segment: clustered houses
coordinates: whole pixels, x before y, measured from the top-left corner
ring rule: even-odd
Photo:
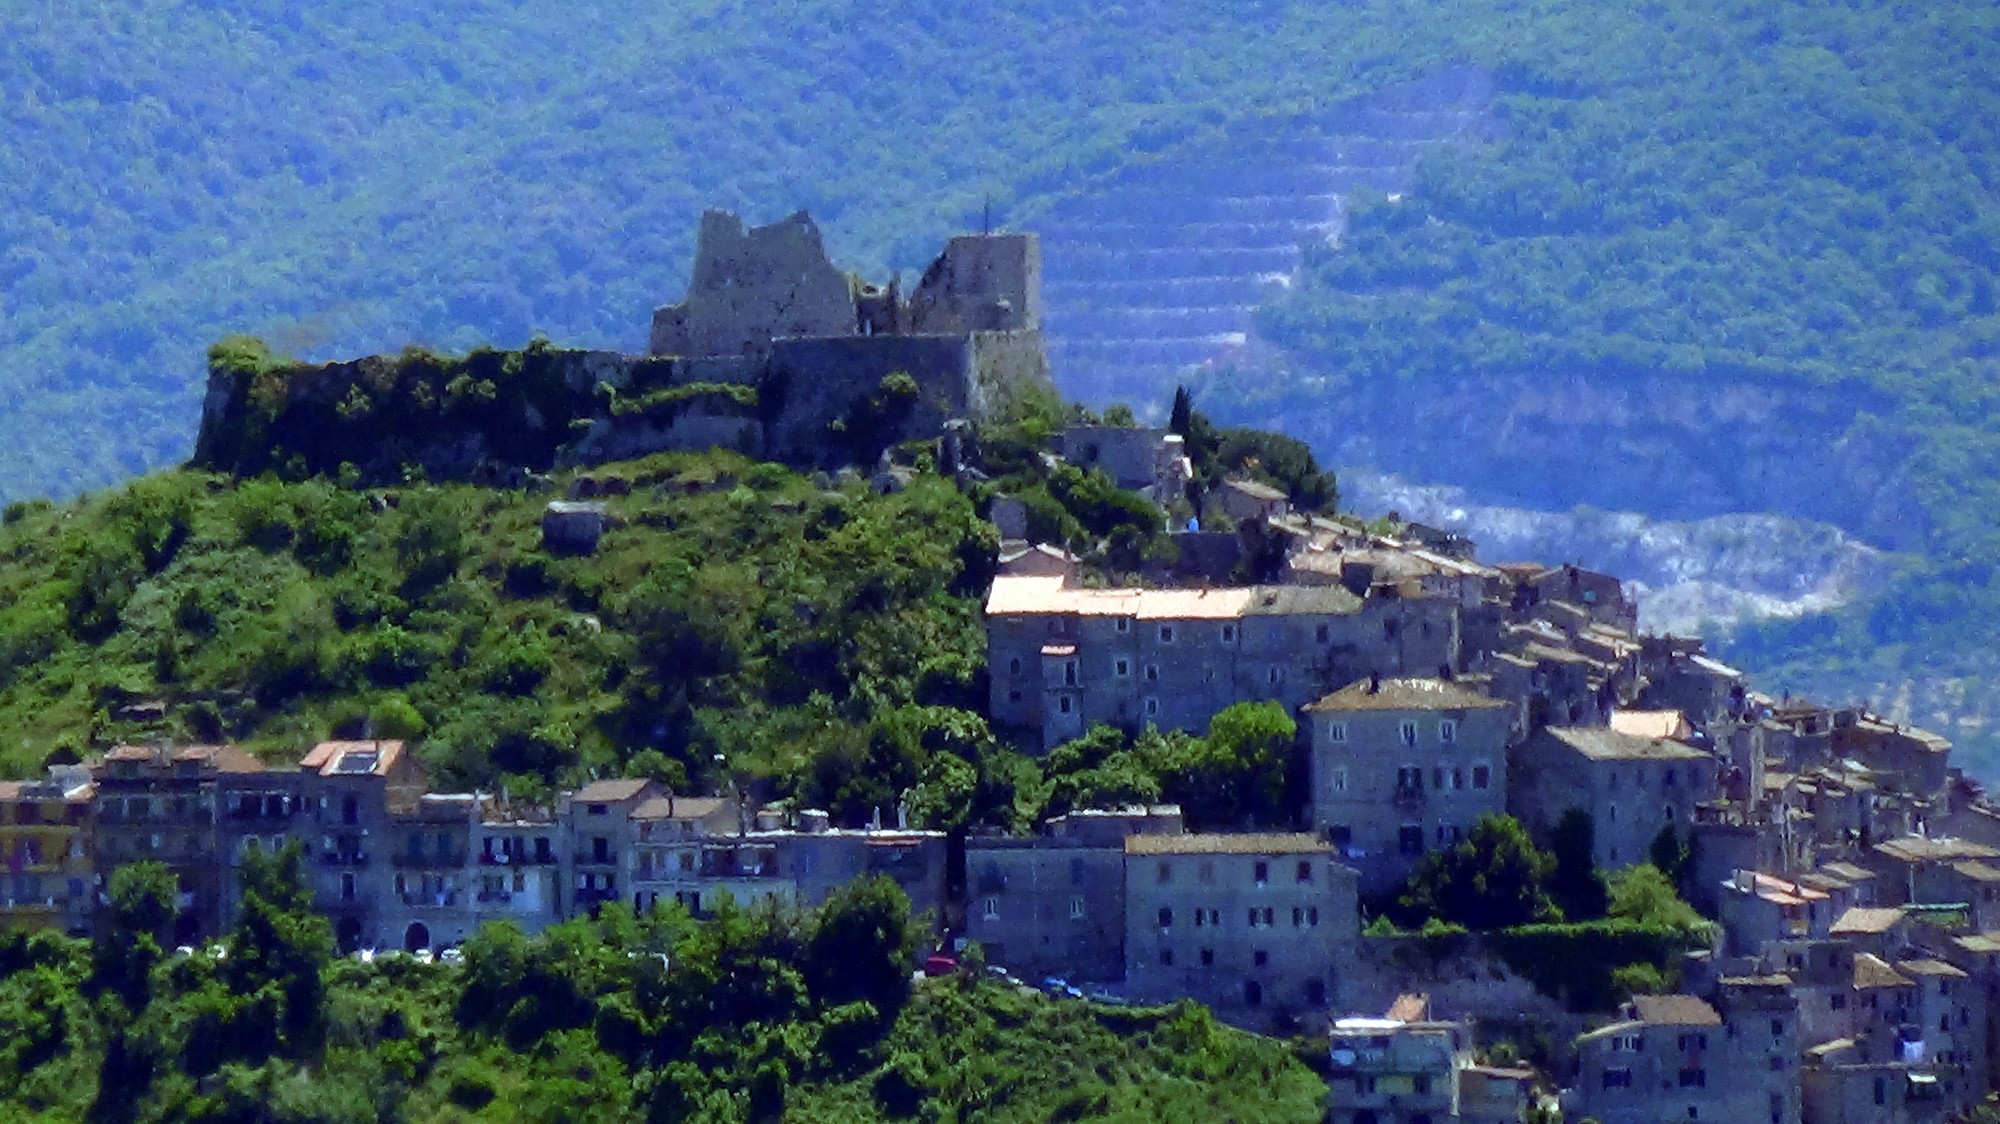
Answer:
[[[1521,1119],[1533,1073],[1473,1062],[1472,1026],[1410,1013],[1324,1021],[1349,1007],[1343,970],[1367,949],[1353,914],[1356,897],[1391,890],[1430,852],[1455,845],[1483,814],[1507,812],[1546,844],[1569,812],[1590,816],[1595,863],[1609,870],[1680,855],[1690,900],[1724,926],[1716,945],[1684,966],[1681,995],[1643,996],[1553,1061],[1566,1110],[1609,1123],[1703,1120],[1788,1124],[1943,1120],[2000,1087],[2000,809],[1949,761],[1949,741],[1866,710],[1763,696],[1693,639],[1636,635],[1636,608],[1615,579],[1574,566],[1482,565],[1467,541],[1422,527],[1399,539],[1297,511],[1265,486],[1231,483],[1209,493],[1209,531],[1174,534],[1205,557],[1199,574],[1162,569],[1135,586],[1108,585],[1063,552],[1009,540],[986,607],[992,718],[1030,743],[1053,746],[1099,724],[1198,730],[1233,702],[1274,700],[1298,714],[1306,788],[1297,826],[1310,834],[1189,834],[1159,808],[1065,817],[1032,839],[974,837],[967,842],[967,934],[1011,967],[1121,983],[1132,997],[1196,996],[1244,1025],[1331,1025],[1334,1120],[1362,1122]],[[1225,585],[1217,571],[1254,579]]]
[[[238,869],[248,852],[300,845],[316,907],[332,920],[339,948],[437,949],[460,943],[486,921],[510,921],[531,932],[614,901],[643,911],[668,898],[705,913],[727,898],[746,904],[765,897],[812,906],[855,877],[886,873],[908,892],[916,909],[941,925],[947,914],[944,836],[936,832],[832,829],[824,812],[742,811],[732,800],[682,797],[645,780],[596,781],[544,808],[509,800],[503,793],[433,793],[402,741],[321,742],[293,768],[273,767],[232,746],[120,746],[83,766],[52,766],[45,781],[0,783],[0,928],[87,932],[117,866],[148,859],[165,863],[180,887],[170,937],[176,944],[195,945],[222,935],[237,907]]]

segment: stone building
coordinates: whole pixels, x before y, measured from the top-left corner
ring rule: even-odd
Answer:
[[[637,856],[637,825],[633,817],[638,806],[666,791],[652,780],[626,778],[594,781],[560,799],[558,815],[561,826],[561,849],[569,916],[592,912],[602,903],[621,900],[632,888]]]
[[[1637,737],[1605,728],[1544,727],[1517,747],[1510,766],[1510,801],[1516,817],[1545,837],[1565,812],[1575,807],[1591,813],[1595,827],[1595,864],[1608,869],[1649,861],[1649,848],[1662,829],[1671,825],[1684,836],[1696,806],[1716,796],[1718,767],[1714,756],[1687,744],[1667,739]]]
[[[75,766],[51,766],[43,779],[0,783],[0,903],[0,931],[44,930],[77,934],[87,933],[95,898],[90,814],[93,783],[88,771]]]
[[[164,863],[180,887],[169,938],[177,945],[190,945],[215,938],[224,928],[225,864],[217,863],[217,781],[222,774],[264,771],[263,763],[238,747],[212,745],[164,747],[120,746],[108,751],[92,770],[96,786],[96,832],[99,869],[107,874],[122,864],[148,860]]]
[[[394,947],[406,934],[386,929],[393,884],[388,846],[392,810],[415,808],[425,789],[424,775],[402,741],[393,740],[319,742],[299,763],[309,825],[300,828],[312,834],[308,863],[317,907],[333,919],[337,944],[342,953],[364,948]]]
[[[1800,1065],[1801,1023],[1790,977],[1775,973],[1757,976],[1723,976],[1718,982],[1716,1002],[1723,1020],[1723,1049],[1727,1055],[1716,1066],[1723,1071],[1722,1085],[1743,1117],[1761,1124],[1801,1124]]]
[[[1582,1035],[1575,1042],[1578,1059],[1577,1082],[1564,1106],[1565,1113],[1578,1119],[1593,1118],[1605,1124],[1673,1124],[1688,1121],[1747,1121],[1763,1118],[1763,1105],[1743,1108],[1736,1080],[1751,1068],[1725,1039],[1723,1019],[1709,1002],[1690,995],[1636,996],[1620,1021]]]
[[[1069,463],[1083,470],[1101,469],[1118,487],[1140,493],[1164,509],[1177,501],[1185,501],[1187,484],[1192,478],[1192,467],[1182,437],[1159,428],[1100,425],[1073,425],[1056,436],[1056,451]]]
[[[296,768],[268,768],[258,771],[219,773],[216,786],[216,858],[224,865],[220,879],[222,925],[230,924],[241,902],[240,869],[245,856],[255,850],[278,852],[295,841],[301,845],[304,862],[311,863],[311,812],[305,792],[307,774]]]
[[[478,926],[480,914],[476,891],[477,874],[472,857],[480,799],[473,793],[425,793],[411,808],[391,810],[390,829],[383,848],[393,873],[391,896],[383,902],[382,928],[400,948],[409,951],[440,949],[461,943]]]
[[[1310,821],[1359,872],[1364,892],[1384,891],[1406,877],[1429,848],[1453,846],[1482,815],[1507,811],[1507,742],[1510,720],[1508,704],[1477,693],[1457,683],[1436,678],[1369,678],[1357,681],[1306,706],[1310,741]]]
[[[1055,975],[1075,982],[1114,982],[1124,978],[1125,898],[1125,839],[1132,835],[1179,835],[1183,828],[1177,804],[1126,809],[1081,811],[1054,818],[1038,837],[975,836],[966,840],[967,905],[963,935],[983,945],[987,960],[1029,980]]]
[[[634,912],[643,912],[665,901],[678,902],[698,914],[715,904],[713,890],[704,902],[703,841],[736,834],[740,825],[736,803],[721,797],[680,797],[668,792],[647,799],[632,811],[636,832],[631,894]]]
[[[1132,835],[1125,840],[1126,988],[1133,998],[1149,1002],[1191,997],[1211,1005],[1223,1019],[1256,1028],[1296,1019],[1310,1023],[1323,1018],[1338,989],[1337,964],[1358,937],[1358,873],[1336,862],[1329,842],[1310,834]]]
[[[1071,576],[1002,575],[994,580],[986,606],[992,715],[998,725],[1038,730],[1046,747],[1074,738],[1093,724],[1202,731],[1215,713],[1238,701],[1274,700],[1292,710],[1368,673],[1428,673],[1459,664],[1457,618],[1453,605],[1434,599],[1360,598],[1340,587],[1255,586],[1208,589],[1085,589]]]

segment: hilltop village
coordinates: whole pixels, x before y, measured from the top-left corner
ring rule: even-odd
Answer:
[[[984,602],[988,722],[1043,755],[1104,729],[1199,732],[1244,704],[1271,704],[1295,729],[1283,812],[1191,827],[1187,808],[1159,803],[1073,808],[1030,834],[921,830],[902,821],[840,826],[824,811],[756,800],[751,785],[690,794],[649,779],[598,779],[539,803],[489,791],[437,792],[403,740],[325,740],[294,762],[270,763],[231,745],[127,744],[0,789],[7,925],[90,932],[111,869],[141,858],[165,863],[180,883],[174,943],[196,948],[226,931],[243,854],[298,844],[343,953],[446,951],[492,920],[534,931],[612,903],[711,912],[723,902],[815,904],[857,876],[886,874],[936,930],[934,965],[974,962],[1080,1002],[1149,1003],[1193,997],[1244,1028],[1323,1037],[1330,1119],[1345,1124],[1519,1121],[1550,1111],[1603,1121],[1942,1121],[2000,1090],[2000,813],[1950,760],[1950,742],[1859,708],[1768,697],[1690,638],[1639,636],[1636,605],[1616,577],[1558,562],[1488,562],[1462,536],[1393,518],[1368,525],[1298,497],[1252,461],[1203,483],[1185,429],[1077,417],[1036,456],[1099,477],[1161,517],[1170,550],[1118,567],[1042,539],[1032,504],[1004,493],[986,504],[1000,547]],[[276,395],[256,362],[217,364],[197,460],[246,474],[289,456],[305,471],[375,476],[414,462],[441,476],[536,487],[553,468],[718,444],[895,491],[927,471],[970,485],[983,479],[978,434],[1021,396],[1042,390],[1038,245],[1030,234],[954,238],[910,295],[839,273],[803,214],[762,229],[710,215],[687,299],[655,314],[649,356],[544,351],[516,386],[464,387],[465,427],[443,432],[397,412],[378,361],[317,367]],[[1590,887],[1644,866],[1710,921],[1671,926],[1532,911],[1492,930],[1440,923],[1397,929],[1388,912],[1413,884],[1490,858],[1515,835]],[[541,532],[551,549],[593,551],[610,515],[587,487],[549,501]]]

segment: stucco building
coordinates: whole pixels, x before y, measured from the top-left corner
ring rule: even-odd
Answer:
[[[1594,859],[1598,866],[1610,869],[1649,861],[1649,848],[1662,829],[1670,825],[1684,836],[1697,805],[1715,798],[1719,765],[1713,754],[1672,739],[1639,737],[1600,727],[1544,727],[1517,747],[1511,761],[1510,804],[1517,818],[1544,836],[1572,807],[1591,813],[1595,827]]]

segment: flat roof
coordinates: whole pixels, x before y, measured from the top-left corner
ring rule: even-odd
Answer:
[[[1505,701],[1485,696],[1454,682],[1433,678],[1370,678],[1358,680],[1305,706],[1307,712],[1353,711],[1501,709],[1508,705]]]
[[[1313,833],[1197,833],[1176,835],[1131,835],[1123,843],[1127,855],[1223,854],[1331,854],[1332,847],[1329,841]]]
[[[1669,739],[1639,737],[1608,728],[1590,727],[1545,727],[1542,733],[1590,760],[1711,760],[1710,755],[1689,745]]]

